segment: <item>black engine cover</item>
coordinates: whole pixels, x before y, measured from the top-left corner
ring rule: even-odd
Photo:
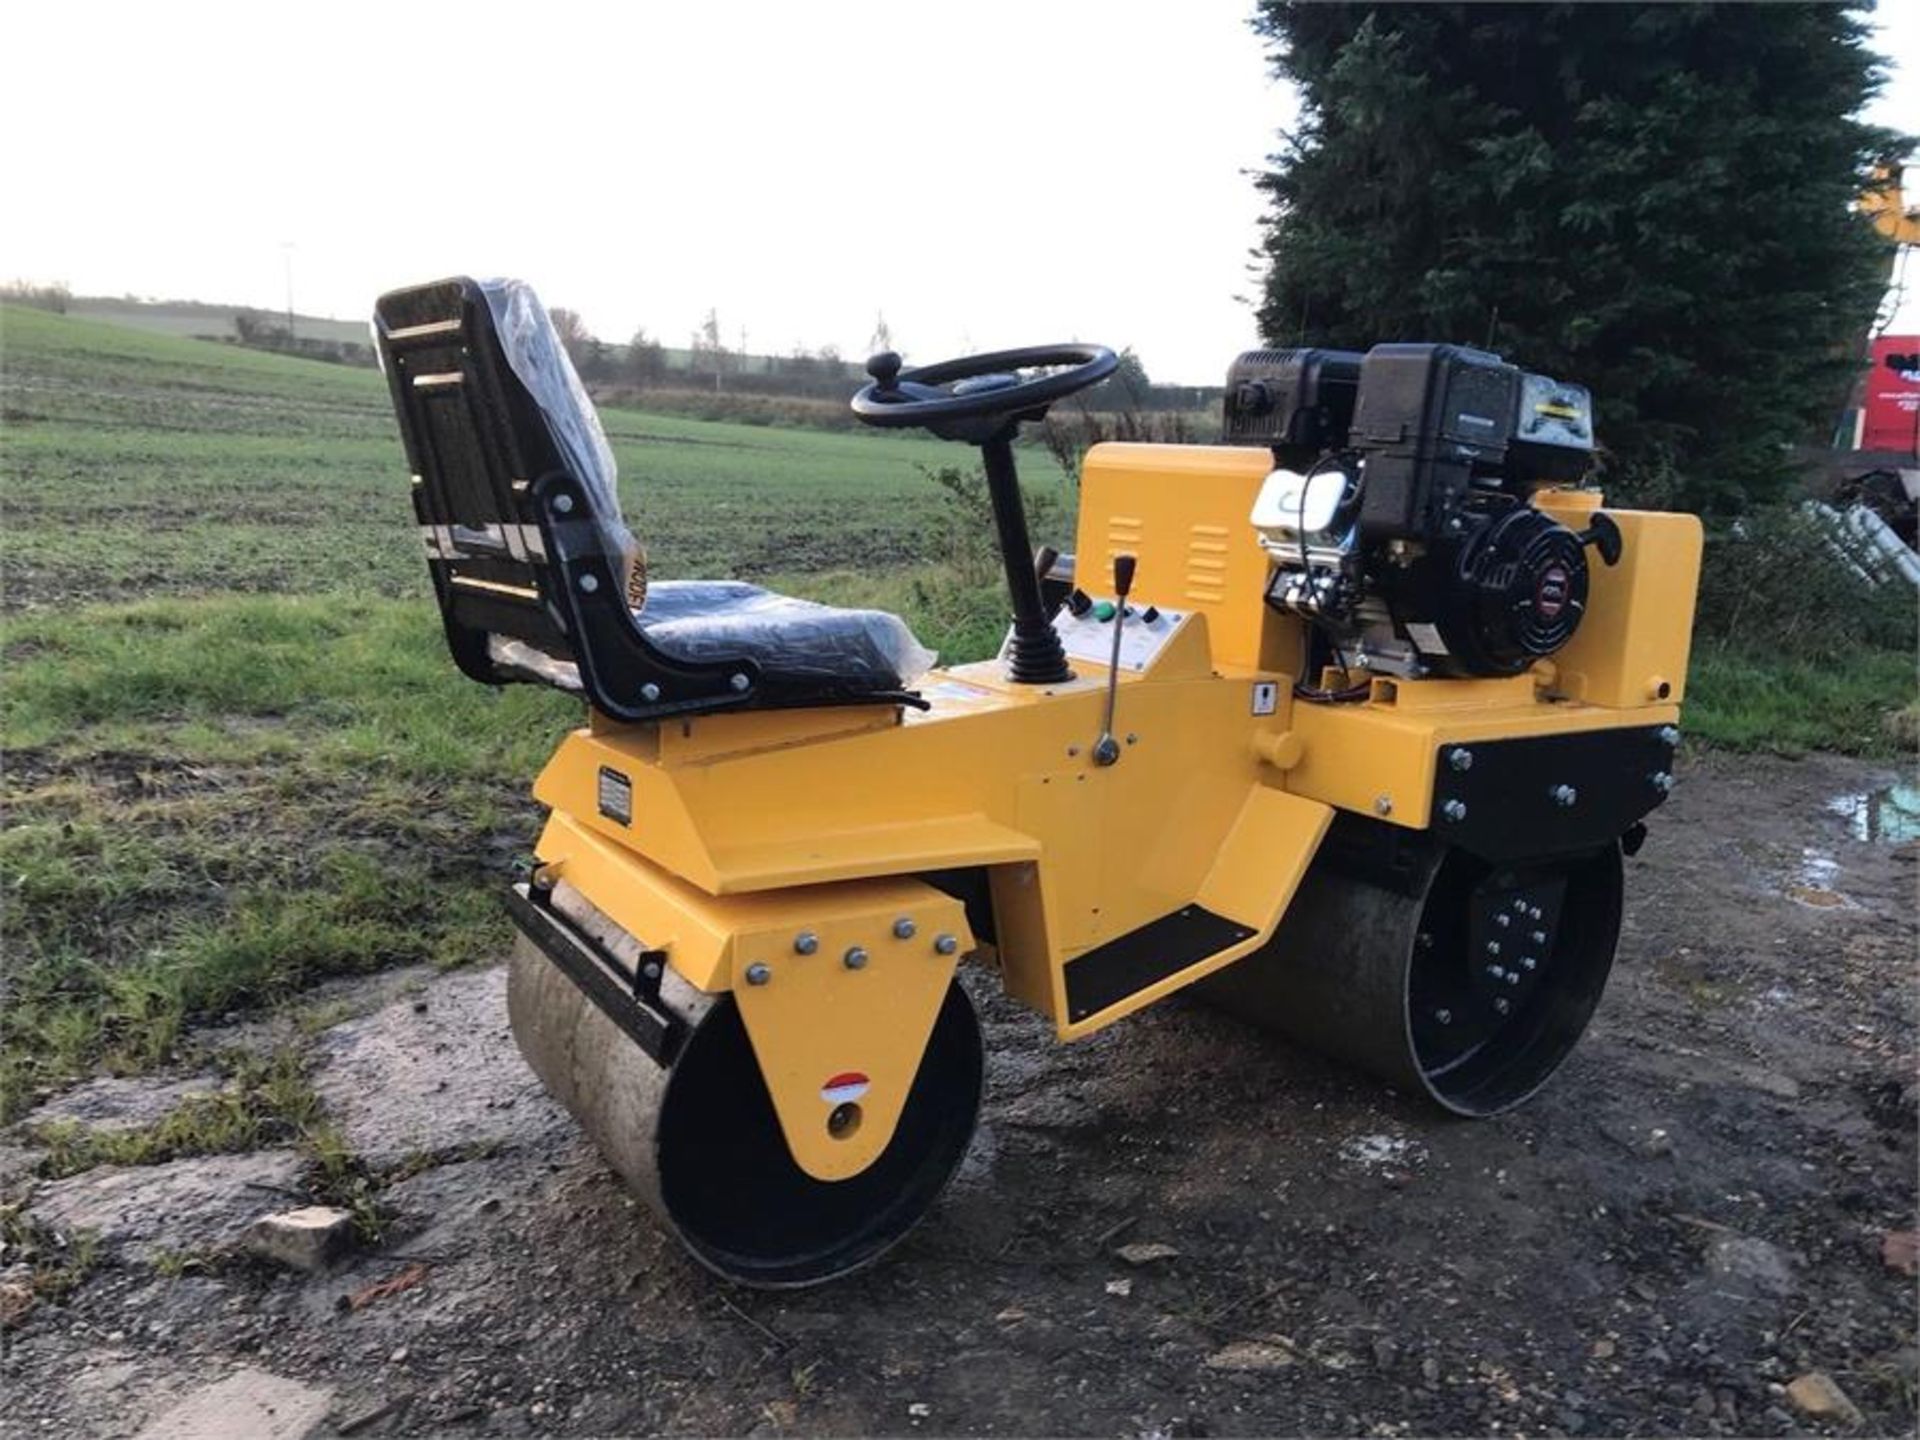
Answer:
[[[1389,597],[1396,616],[1434,671],[1461,676],[1511,675],[1562,648],[1574,636],[1587,604],[1589,570],[1581,539],[1563,525],[1529,506],[1516,506],[1490,517],[1470,516],[1459,539],[1442,540],[1406,572]],[[1429,644],[1431,628],[1445,647],[1442,654]]]

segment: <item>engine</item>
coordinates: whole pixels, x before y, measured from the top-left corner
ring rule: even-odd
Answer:
[[[1320,349],[1248,351],[1228,371],[1224,439],[1270,447],[1277,465],[1261,491],[1251,518],[1272,561],[1267,602],[1309,621],[1322,651],[1341,666],[1399,675],[1494,676],[1516,674],[1567,644],[1579,626],[1588,598],[1588,545],[1610,564],[1619,557],[1620,531],[1601,513],[1589,530],[1577,533],[1529,505],[1535,487],[1581,481],[1593,457],[1592,404],[1585,388],[1522,371],[1488,352],[1450,345],[1383,343],[1363,353]]]

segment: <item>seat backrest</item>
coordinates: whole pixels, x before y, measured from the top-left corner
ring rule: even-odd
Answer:
[[[525,283],[456,278],[388,293],[376,304],[375,333],[412,474],[412,497],[451,651],[463,672],[488,684],[533,680],[581,691],[602,711],[626,719],[740,703],[748,699],[758,672],[747,661],[698,663],[667,657],[647,642],[627,603],[641,551],[619,516],[615,465],[596,414],[542,305]]]

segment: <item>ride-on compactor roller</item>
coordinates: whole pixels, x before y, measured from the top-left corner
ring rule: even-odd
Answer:
[[[982,1039],[955,967],[969,957],[1072,1040],[1198,982],[1208,999],[1471,1116],[1518,1104],[1564,1060],[1601,998],[1621,922],[1621,862],[1670,788],[1702,536],[1691,516],[1607,509],[1583,480],[1593,454],[1588,394],[1473,349],[1427,344],[1247,353],[1230,370],[1223,445],[1100,444],[1084,457],[1075,555],[1031,550],[1015,472],[1016,431],[1116,368],[1110,351],[1078,344],[986,355],[910,370],[881,354],[852,406],[870,425],[921,428],[980,450],[1005,561],[1013,621],[998,659],[939,670],[896,616],[815,606],[734,582],[653,582],[619,512],[613,463],[595,416],[537,299],[519,283],[452,280],[386,295],[376,310],[380,348],[411,466],[414,503],[453,658],[474,680],[545,682],[582,696],[587,712],[535,783],[549,814],[529,881],[512,889],[511,1027],[531,1067],[698,1258],[728,1278],[769,1287],[822,1281],[873,1260],[923,1215],[964,1153],[980,1102]]]

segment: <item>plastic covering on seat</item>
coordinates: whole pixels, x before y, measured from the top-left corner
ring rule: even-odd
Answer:
[[[662,581],[651,585],[646,606],[635,617],[649,640],[668,655],[687,660],[751,659],[770,683],[794,686],[850,686],[884,691],[908,689],[931,668],[937,656],[919,643],[901,618],[882,611],[837,608],[781,595],[750,584],[732,581]]]
[[[938,656],[920,644],[901,618],[886,612],[837,608],[780,595],[740,581],[661,581],[650,586],[646,607],[634,616],[649,640],[667,655],[684,660],[751,660],[760,667],[767,686],[780,695],[819,690],[824,698],[840,695],[907,690],[932,667]],[[578,667],[509,637],[494,635],[489,655],[498,666],[564,690],[580,690]]]
[[[475,282],[484,298],[508,364],[536,404],[548,434],[566,467],[592,494],[592,520],[608,553],[621,558],[632,598],[639,600],[645,591],[635,592],[632,576],[644,573],[642,548],[623,522],[617,487],[618,469],[595,409],[545,309],[531,285],[517,279],[497,278]]]

